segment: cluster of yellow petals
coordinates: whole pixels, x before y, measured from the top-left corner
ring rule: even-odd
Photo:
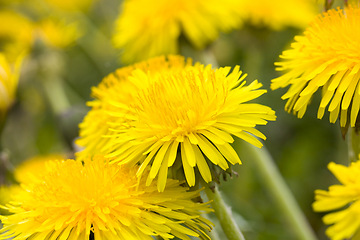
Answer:
[[[133,70],[126,80],[113,74],[104,79],[105,83],[92,90],[100,98],[91,103],[93,107],[81,125],[79,145],[85,147],[84,151],[79,153],[80,158],[99,150],[121,164],[127,163],[131,166],[139,162],[141,166],[136,174],[139,178],[148,165],[152,165],[150,173],[147,178],[147,186],[158,176],[158,191],[164,191],[169,167],[182,165],[188,185],[194,187],[196,179],[195,172],[197,168],[205,182],[213,181],[209,164],[217,165],[224,170],[229,168],[228,161],[232,164],[241,163],[237,154],[230,144],[234,141],[231,135],[236,136],[256,146],[261,147],[261,143],[257,138],[267,138],[253,127],[257,125],[265,125],[268,120],[275,120],[275,112],[268,107],[258,104],[247,102],[263,95],[267,91],[259,89],[262,85],[256,81],[246,86],[243,80],[246,76],[242,73],[237,65],[230,74],[230,67],[213,70],[210,65],[206,66],[197,63],[192,66],[190,60],[186,63],[183,57],[177,56],[170,56],[168,61],[163,57],[156,58],[142,64],[146,66],[155,65],[158,69],[145,71],[140,68]],[[101,141],[97,140],[99,133],[102,137]],[[129,67],[120,72],[128,72]]]
[[[292,49],[284,51],[281,57],[284,61],[276,63],[278,71],[287,71],[284,75],[272,80],[271,89],[290,87],[286,94],[281,97],[288,100],[285,107],[286,111],[296,113],[300,119],[303,116],[310,101],[314,93],[321,87],[323,96],[318,111],[318,118],[322,118],[324,114],[325,108],[329,105],[328,110],[330,113],[330,122],[334,123],[337,119],[340,112],[340,125],[344,126],[349,123],[352,127],[355,126],[360,106],[360,86],[359,82],[360,76],[360,34],[360,8],[350,6],[344,10],[340,9],[332,9],[318,16],[305,31],[303,36],[295,36],[295,42],[291,44]]]
[[[182,33],[196,48],[203,48],[218,37],[220,31],[224,32],[229,31],[240,26],[240,17],[237,11],[238,4],[236,0],[225,0],[221,1],[211,0],[158,0],[154,1],[140,0],[125,0],[122,6],[120,15],[117,21],[117,25],[113,40],[116,47],[123,49],[122,60],[126,63],[131,63],[147,59],[164,54],[177,54],[179,51],[178,39]]]
[[[321,212],[341,209],[339,211],[327,214],[323,218],[324,223],[329,225],[334,224],[326,229],[326,234],[333,240],[339,240],[350,239],[355,233],[360,231],[360,221],[359,217],[360,207],[360,161],[351,163],[349,167],[331,162],[328,166],[329,170],[335,175],[342,185],[336,185],[330,186],[328,191],[322,190],[315,190],[315,201],[313,204],[313,210]],[[354,239],[358,239],[359,235],[357,238],[351,238]],[[347,208],[343,207],[347,206]]]
[[[187,235],[209,240],[206,232],[211,229],[211,223],[199,215],[211,211],[207,203],[196,203],[190,200],[199,196],[199,191],[186,191],[189,189],[181,186],[181,181],[171,179],[167,180],[167,187],[164,192],[158,193],[155,182],[149,186],[145,186],[145,182],[136,177],[136,167],[131,169],[115,164],[111,164],[101,156],[96,156],[92,159],[85,159],[84,162],[72,160],[55,160],[47,162],[47,169],[41,174],[34,176],[32,180],[22,185],[23,189],[10,203],[2,207],[14,214],[0,217],[4,226],[0,231],[0,239],[7,239],[13,235],[15,240],[31,239],[36,240],[88,240],[91,232],[96,240],[107,239],[135,240],[139,239],[152,240],[152,236],[158,236],[164,239],[169,239],[175,236],[181,239],[188,239]]]
[[[126,109],[126,106],[133,101],[134,96],[139,90],[139,88],[145,83],[138,83],[137,85],[127,79],[133,76],[133,71],[137,69],[150,74],[159,74],[167,72],[177,72],[192,65],[191,59],[188,59],[186,63],[183,57],[175,56],[169,56],[167,61],[164,57],[157,57],[119,69],[105,77],[97,87],[92,87],[92,96],[96,99],[87,103],[92,108],[85,117],[82,123],[79,125],[80,129],[79,133],[80,137],[76,142],[79,146],[85,147],[81,152],[76,153],[77,158],[83,159],[90,155],[101,153],[105,153],[104,148],[111,143],[109,143],[109,137],[103,137],[112,133],[109,129],[112,125],[108,123],[115,123],[123,121],[123,115],[131,116],[130,109]],[[119,108],[120,103],[122,103],[123,107]],[[118,113],[114,115],[113,113],[118,111]],[[112,103],[116,102],[116,106]]]
[[[15,184],[13,185],[4,185],[0,186],[0,206],[6,204],[13,200],[13,196],[15,196],[18,192],[22,190],[20,186],[21,185]],[[11,213],[5,209],[3,209],[0,207],[0,215],[7,215]]]

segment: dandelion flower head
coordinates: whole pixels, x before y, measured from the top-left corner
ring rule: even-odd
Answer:
[[[315,201],[313,204],[313,209],[318,212],[337,210],[337,212],[329,213],[323,217],[323,222],[326,224],[331,226],[327,228],[326,233],[332,240],[337,240],[350,239],[356,232],[360,230],[360,221],[359,217],[360,207],[360,161],[352,162],[350,166],[345,166],[331,162],[328,166],[329,170],[334,174],[341,184],[342,185],[336,185],[330,186],[328,191],[322,190],[315,190]]]
[[[181,34],[185,36],[193,46],[199,49],[203,48],[218,37],[219,32],[227,32],[240,26],[240,17],[236,10],[237,0],[231,0],[220,1],[212,0],[158,0],[154,1],[140,0],[124,0],[122,7],[122,11],[118,19],[113,41],[116,47],[123,49],[122,58],[123,62],[128,63],[136,62],[165,54],[177,54],[179,50],[178,40]]]
[[[146,166],[151,165],[151,171],[147,178],[148,185],[158,176],[158,191],[164,191],[169,167],[173,170],[181,166],[190,187],[195,185],[195,172],[197,168],[205,182],[212,181],[212,167],[217,166],[224,170],[229,168],[228,162],[232,164],[241,163],[237,154],[230,144],[234,141],[232,134],[260,148],[262,144],[257,138],[266,138],[261,132],[255,129],[255,125],[266,125],[268,120],[275,120],[275,112],[266,106],[248,102],[264,94],[267,90],[259,89],[262,85],[256,80],[245,87],[244,77],[238,65],[231,71],[230,67],[216,69],[196,63],[192,65],[186,64],[183,57],[173,56],[167,60],[163,59],[157,62],[167,70],[158,72],[150,70],[146,72],[136,68],[126,80],[132,84],[131,88],[124,89],[122,80],[105,90],[103,95],[108,95],[101,100],[111,106],[112,110],[107,111],[114,122],[110,122],[109,134],[103,137],[104,141],[102,150],[109,157],[114,157],[119,164],[142,164],[136,175],[140,177]],[[90,128],[98,119],[90,118],[81,125],[81,131],[89,134],[95,132],[98,128]],[[125,98],[126,102],[115,100],[112,96],[124,96],[124,92],[132,94],[131,98]],[[79,141],[79,145],[86,146],[95,143],[85,139]],[[117,89],[116,94],[112,94],[113,89]]]
[[[316,1],[312,0],[294,0],[290,1],[286,0],[274,0],[270,1],[266,0],[259,0],[255,1],[249,0],[240,0],[239,3],[239,9],[244,19],[250,21],[253,25],[260,26],[265,26],[275,30],[280,30],[286,27],[294,27],[302,29],[306,28],[313,18],[317,15],[318,11]]]
[[[91,233],[95,239],[152,240],[152,236],[159,236],[165,239],[169,239],[175,236],[181,239],[188,239],[187,235],[209,240],[206,231],[211,229],[211,223],[199,215],[211,210],[207,203],[196,203],[191,200],[199,195],[199,191],[187,191],[188,188],[181,186],[181,181],[169,179],[167,183],[167,189],[160,194],[154,185],[147,186],[135,176],[136,168],[131,169],[115,164],[111,164],[101,156],[97,156],[92,159],[87,159],[83,162],[71,160],[55,160],[47,162],[47,169],[44,173],[39,175],[30,182],[22,185],[23,189],[5,208],[14,214],[0,217],[4,226],[0,231],[0,239],[7,239],[12,236],[14,240],[27,239],[51,240],[60,239],[69,240],[88,239]]]
[[[160,74],[168,72],[177,72],[192,65],[191,59],[188,59],[185,63],[184,58],[177,56],[169,56],[168,60],[163,57],[158,57],[118,69],[104,78],[98,86],[92,88],[92,96],[96,99],[86,104],[92,108],[85,117],[83,122],[79,125],[80,129],[80,138],[75,142],[81,147],[86,147],[81,151],[76,153],[77,159],[83,159],[90,155],[94,155],[101,152],[105,153],[103,149],[111,143],[108,137],[102,137],[113,133],[108,129],[113,128],[113,124],[108,124],[126,121],[125,114],[128,118],[132,118],[132,114],[131,110],[127,105],[134,101],[135,93],[138,92],[144,83],[138,82],[134,82],[127,79],[132,79],[134,70],[137,69],[150,74]]]
[[[304,115],[314,93],[320,88],[322,89],[322,99],[318,111],[317,117],[321,120],[327,106],[330,113],[330,122],[334,123],[340,114],[340,125],[343,127],[349,124],[354,128],[359,111],[360,105],[360,84],[358,84],[360,77],[360,33],[360,8],[350,6],[344,10],[340,9],[332,9],[318,16],[305,31],[303,36],[296,36],[290,50],[284,51],[280,57],[284,60],[275,64],[278,65],[277,70],[282,71],[287,71],[281,76],[272,80],[271,89],[276,89],[290,86],[287,93],[281,97],[288,100],[285,106],[285,110],[289,112],[294,112],[300,119]]]

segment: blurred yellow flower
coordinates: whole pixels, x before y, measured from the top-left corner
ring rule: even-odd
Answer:
[[[33,36],[34,25],[28,18],[21,14],[13,11],[7,10],[0,10],[0,22],[2,23],[0,29],[0,39],[2,44],[2,48],[3,52],[6,56],[11,62],[15,60],[19,54],[29,49],[33,43],[33,39],[34,35]]]
[[[16,180],[20,183],[26,183],[31,180],[32,176],[38,175],[39,174],[45,171],[46,169],[45,163],[50,160],[54,160],[56,159],[60,160],[64,158],[63,155],[59,154],[51,154],[49,155],[41,155],[30,158],[21,163],[20,165],[15,168],[14,172],[14,176]]]
[[[72,44],[81,36],[81,32],[77,24],[73,22],[68,24],[63,21],[50,19],[46,19],[38,23],[40,37],[49,45],[56,48],[65,48]]]
[[[122,58],[123,62],[128,63],[135,62],[148,59],[152,57],[164,54],[175,54],[179,52],[179,46],[178,41],[181,33],[198,49],[204,48],[207,44],[213,41],[218,37],[219,31],[226,32],[238,27],[240,27],[240,17],[236,10],[237,0],[225,0],[221,1],[211,0],[158,0],[154,1],[142,0],[124,0],[122,7],[122,11],[117,21],[116,31],[113,40],[116,47],[123,49]]]
[[[360,208],[360,161],[352,162],[349,167],[331,162],[328,166],[329,170],[335,175],[342,185],[336,185],[330,186],[328,191],[322,190],[315,190],[315,201],[313,204],[314,211],[321,212],[342,209],[336,212],[327,214],[323,218],[324,223],[328,225],[334,224],[326,229],[326,234],[333,240],[337,240],[350,239],[356,232],[360,230],[360,220],[359,216]],[[344,209],[345,205],[348,207]]]
[[[335,123],[340,113],[340,124],[343,128],[350,121],[351,126],[354,128],[359,111],[360,105],[360,84],[358,84],[360,77],[360,34],[360,8],[350,7],[343,10],[338,8],[337,10],[332,9],[317,17],[304,32],[304,36],[295,36],[295,42],[291,44],[292,49],[284,51],[281,56],[282,62],[274,63],[278,66],[277,71],[287,71],[284,75],[272,80],[271,89],[276,89],[291,86],[286,94],[281,97],[288,100],[284,109],[289,112],[293,111],[300,118],[304,115],[314,93],[321,87],[323,96],[318,111],[318,118],[322,119],[326,107],[330,104],[328,110],[330,113],[330,122]]]
[[[12,236],[14,240],[27,239],[39,239],[43,240],[66,239],[70,240],[81,239],[88,239],[91,233],[95,239],[116,239],[127,240],[131,239],[152,240],[152,236],[158,236],[164,239],[169,239],[175,236],[181,239],[189,239],[187,235],[210,240],[206,233],[211,230],[212,223],[200,216],[200,214],[212,211],[207,203],[195,203],[191,199],[199,196],[199,191],[188,191],[187,187],[182,187],[179,180],[168,179],[166,191],[159,193],[156,189],[156,182],[149,186],[145,186],[145,182],[136,177],[137,168],[129,169],[125,166],[120,166],[116,164],[111,164],[101,156],[97,156],[92,159],[88,158],[84,162],[71,160],[61,161],[48,161],[46,167],[46,171],[34,177],[32,181],[23,184],[23,190],[16,196],[14,201],[6,205],[7,209],[14,214],[0,217],[4,226],[0,231],[0,239],[6,239]]]
[[[0,123],[2,118],[6,115],[7,111],[11,106],[14,102],[20,73],[20,68],[24,57],[24,53],[19,56],[14,64],[10,64],[4,54],[0,53]]]
[[[64,11],[84,11],[88,10],[91,5],[93,4],[94,0],[44,0],[50,5],[58,9],[60,9]]]
[[[271,0],[273,1],[265,0],[240,0],[239,3],[238,9],[241,13],[244,19],[249,21],[253,24],[259,26],[264,26],[269,27],[275,30],[280,30],[286,27],[294,27],[302,29],[306,28],[308,25],[318,13],[317,4],[315,0]]]
[[[195,169],[200,172],[203,179],[207,182],[212,181],[213,167],[217,165],[224,170],[229,168],[228,161],[232,164],[241,163],[237,154],[230,144],[234,141],[231,135],[236,136],[260,148],[263,144],[255,137],[266,138],[262,133],[255,129],[256,125],[266,125],[268,120],[275,120],[275,112],[268,107],[259,104],[247,102],[260,96],[267,91],[258,89],[263,85],[255,81],[245,87],[244,77],[238,65],[230,73],[231,67],[226,67],[213,70],[210,65],[206,66],[196,63],[192,66],[190,58],[185,62],[183,57],[171,55],[167,61],[164,57],[158,57],[142,64],[147,67],[138,68],[124,76],[112,75],[104,79],[104,83],[92,91],[101,98],[94,101],[95,106],[81,125],[79,145],[91,148],[86,153],[94,150],[101,140],[101,152],[108,153],[107,157],[114,157],[119,164],[128,164],[133,165],[140,161],[141,166],[137,172],[137,177],[141,176],[148,165],[152,165],[147,180],[147,186],[158,176],[158,191],[164,191],[169,167],[183,169],[189,187],[195,185]]]

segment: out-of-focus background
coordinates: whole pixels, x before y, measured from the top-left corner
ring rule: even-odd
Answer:
[[[78,126],[89,109],[86,104],[90,99],[91,86],[96,86],[107,74],[124,65],[120,60],[121,50],[114,48],[112,42],[116,19],[121,12],[121,0],[32,0],[0,0],[0,51],[5,52],[8,59],[13,60],[24,50],[28,53],[23,63],[15,103],[9,111],[1,136],[1,155],[0,174],[1,184],[9,184],[14,178],[11,171],[26,159],[40,155],[61,154],[72,159],[74,151],[74,140],[78,135]],[[206,48],[208,54],[215,56],[220,66],[231,66],[240,65],[243,72],[248,74],[247,81],[259,80],[269,92],[255,101],[269,106],[276,111],[277,121],[258,128],[268,137],[264,144],[274,158],[279,169],[314,230],[320,239],[327,239],[324,233],[326,227],[321,221],[322,213],[314,213],[311,208],[315,189],[325,189],[330,185],[336,183],[336,179],[327,169],[327,163],[332,162],[348,164],[346,141],[342,139],[339,124],[329,124],[327,112],[321,121],[316,118],[320,97],[318,92],[302,120],[284,111],[285,101],[280,99],[287,89],[270,91],[270,80],[282,74],[275,71],[274,62],[279,61],[279,56],[283,50],[289,47],[295,35],[302,34],[307,24],[295,24],[290,20],[272,19],[286,13],[294,16],[299,9],[296,1],[285,10],[285,1],[269,1],[257,6],[249,3],[249,9],[244,12],[254,12],[254,16],[246,18],[241,27],[229,33],[221,33],[218,39]],[[221,183],[221,189],[247,240],[294,239],[292,231],[286,224],[286,220],[272,198],[246,149],[237,149],[244,164],[233,167],[239,176]],[[199,51],[193,48],[184,40],[180,39],[180,53],[197,61],[204,61]],[[309,14],[314,16],[323,11],[323,2],[309,0],[313,7]],[[342,1],[335,1],[334,6],[342,6]],[[284,2],[278,5],[274,2]]]

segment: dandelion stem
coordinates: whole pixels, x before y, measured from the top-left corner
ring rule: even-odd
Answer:
[[[317,238],[310,226],[304,215],[291,192],[280,173],[271,156],[267,150],[264,146],[261,149],[254,146],[243,141],[236,141],[235,144],[241,143],[243,145],[241,149],[246,149],[247,153],[251,155],[253,161],[256,165],[256,168],[259,172],[262,177],[264,182],[273,196],[279,207],[287,219],[289,226],[293,229],[295,234],[298,235],[296,239],[307,240],[316,240]]]
[[[360,149],[360,136],[359,132],[357,132],[355,128],[350,128],[348,132],[348,151],[349,163],[357,161],[359,159]]]
[[[211,204],[213,209],[215,210],[215,214],[218,219],[225,234],[229,240],[245,240],[245,239],[242,233],[238,227],[234,219],[231,214],[230,209],[231,208],[227,207],[221,196],[219,191],[216,186],[212,189],[208,184],[204,184],[206,194],[209,200],[212,200]]]

